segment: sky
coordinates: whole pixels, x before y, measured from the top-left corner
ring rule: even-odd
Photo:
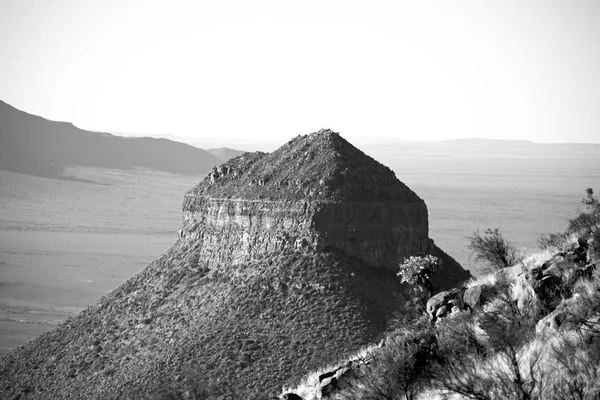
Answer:
[[[567,142],[600,143],[600,2],[595,0],[411,1],[258,0],[140,1],[129,0],[0,0],[0,99],[20,109],[53,120],[69,121],[84,129],[141,134],[171,134],[213,145],[245,142],[283,142],[297,135],[329,128],[349,138],[387,137],[402,140],[443,140],[461,138],[517,139],[555,143]]]

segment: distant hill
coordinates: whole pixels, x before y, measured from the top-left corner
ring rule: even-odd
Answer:
[[[218,148],[208,149],[207,151],[220,159],[224,162],[228,161],[233,158],[237,157],[245,153],[244,151],[234,150],[236,149],[232,149],[225,147],[221,147],[223,148]]]
[[[37,176],[53,178],[69,179],[63,175],[66,166],[85,166],[127,170],[138,167],[182,174],[203,174],[208,172],[212,167],[221,163],[221,159],[208,152],[186,144],[169,140],[144,137],[140,138],[125,138],[106,133],[88,131],[77,128],[72,123],[51,121],[19,110],[0,100],[0,169]]]
[[[387,154],[417,157],[428,156],[432,154],[457,157],[483,156],[531,158],[571,158],[574,154],[577,158],[584,157],[596,158],[600,152],[600,144],[594,143],[537,143],[526,140],[509,140],[474,138],[444,140],[440,141],[406,141],[390,139],[370,140],[359,138],[354,141],[360,143],[361,147],[368,150],[369,154],[378,156]]]

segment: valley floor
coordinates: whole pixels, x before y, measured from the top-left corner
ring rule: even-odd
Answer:
[[[143,171],[119,171],[82,168],[70,171],[78,177],[96,182],[92,183],[40,178],[0,170],[0,357],[48,330],[86,307],[139,271],[170,247],[175,240],[180,220],[180,205],[183,194],[201,178]]]

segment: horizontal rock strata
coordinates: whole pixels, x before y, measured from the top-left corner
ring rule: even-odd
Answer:
[[[429,246],[427,210],[423,202],[405,204],[313,201],[291,202],[259,200],[211,198],[207,196],[186,195],[183,207],[183,224],[179,235],[184,239],[201,243],[203,260],[210,266],[227,265],[245,262],[261,254],[288,249],[309,249],[320,251],[330,248],[337,248],[374,266],[397,269],[398,262],[403,256],[425,252]]]

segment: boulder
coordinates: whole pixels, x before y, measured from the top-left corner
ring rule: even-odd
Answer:
[[[435,315],[436,319],[438,319],[443,317],[449,312],[449,308],[447,305],[443,305],[437,309]]]
[[[459,288],[448,291],[443,291],[430,298],[426,307],[432,321],[435,322],[436,320],[445,316],[452,312],[452,310],[456,310],[460,311],[463,307],[462,297],[464,289]]]
[[[576,265],[577,264],[572,260],[576,260],[576,255],[570,252],[562,256],[556,256],[551,260],[547,262],[542,265],[542,273],[543,277],[552,276],[560,278],[564,277],[569,274]]]
[[[482,293],[485,288],[487,288],[487,284],[480,284],[482,285],[477,285],[466,289],[463,295],[463,301],[464,305],[472,310],[483,302]]]
[[[428,301],[426,306],[428,314],[431,316],[434,316],[438,308],[439,308],[446,303],[450,295],[450,291],[443,291],[431,297]]]

